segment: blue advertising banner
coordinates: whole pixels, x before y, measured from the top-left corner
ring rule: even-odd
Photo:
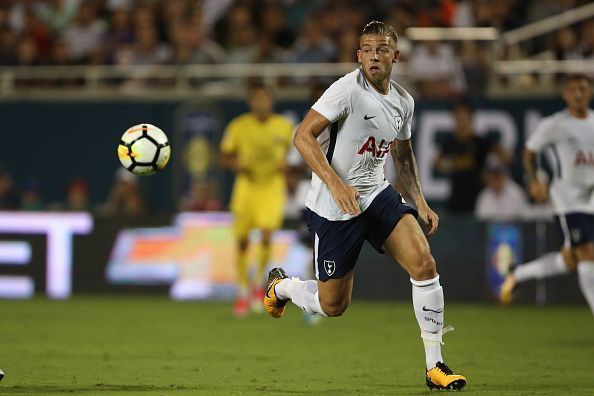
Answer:
[[[487,286],[490,297],[497,298],[501,285],[512,265],[522,262],[522,243],[520,227],[516,224],[493,223],[488,225],[488,231],[486,255],[486,267]]]

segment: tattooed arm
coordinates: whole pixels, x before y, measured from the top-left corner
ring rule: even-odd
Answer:
[[[395,139],[391,151],[393,157],[396,170],[397,180],[397,189],[406,197],[414,202],[418,210],[419,216],[428,228],[428,235],[432,235],[438,228],[439,217],[428,205],[423,195],[418,174],[418,170],[410,139],[404,140]]]

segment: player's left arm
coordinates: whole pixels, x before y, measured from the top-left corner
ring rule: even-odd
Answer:
[[[407,196],[414,202],[417,208],[419,216],[428,228],[428,236],[434,234],[438,227],[439,217],[428,205],[422,192],[416,161],[412,147],[411,139],[400,140],[396,139],[392,145],[391,151],[396,169],[397,181],[398,190],[403,192]]]

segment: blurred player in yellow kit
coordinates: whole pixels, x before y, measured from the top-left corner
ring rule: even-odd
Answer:
[[[248,236],[251,230],[258,229],[261,235],[261,244],[258,254],[258,269],[252,282],[251,293],[252,309],[261,311],[264,292],[264,272],[270,258],[272,233],[281,226],[286,196],[286,182],[285,178],[286,158],[291,142],[293,125],[287,118],[273,112],[274,99],[271,90],[263,85],[252,85],[248,91],[248,102],[250,111],[233,119],[227,127],[221,145],[221,164],[232,170],[236,175],[231,199],[230,208],[234,216],[234,231],[238,246],[236,262],[238,281],[238,297],[234,306],[234,314],[241,317],[246,315],[250,307],[250,281],[248,273],[248,259],[247,255],[249,244]]]

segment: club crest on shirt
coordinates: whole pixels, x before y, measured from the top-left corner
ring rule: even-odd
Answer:
[[[395,119],[397,130],[399,130],[401,129],[403,124],[403,120],[402,116],[398,115],[394,117],[396,118]]]
[[[334,261],[326,260],[324,260],[324,268],[328,276],[332,276],[334,274],[336,267],[336,265]]]

